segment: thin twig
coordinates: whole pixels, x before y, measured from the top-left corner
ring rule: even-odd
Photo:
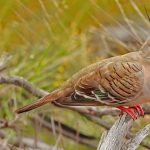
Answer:
[[[66,137],[68,137],[68,138],[73,140],[76,141],[77,134],[78,136],[78,142],[81,144],[83,144],[93,148],[96,148],[96,144],[97,146],[95,139],[96,141],[96,138],[92,136],[88,136],[83,134],[76,130],[62,123],[55,120],[54,119],[55,131],[57,133],[59,133],[60,132],[60,128],[61,128],[61,134]],[[41,115],[36,116],[30,117],[31,121],[34,123],[35,121],[38,122],[39,125],[40,123],[41,127],[45,128],[49,131],[52,131],[52,124],[51,119],[47,116],[43,116],[45,117],[41,119]]]

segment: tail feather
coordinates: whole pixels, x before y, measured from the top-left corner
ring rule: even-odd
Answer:
[[[20,113],[26,112],[32,110],[41,106],[47,103],[51,102],[56,101],[56,105],[57,103],[62,105],[77,106],[100,106],[105,105],[97,101],[89,100],[88,101],[82,100],[72,100],[70,96],[68,97],[66,97],[68,94],[72,92],[72,89],[70,88],[65,88],[63,89],[59,89],[52,92],[38,100],[33,102],[33,103],[27,105],[20,108],[15,111],[15,112],[19,114]]]
[[[57,91],[54,91],[51,93],[32,103],[22,107],[16,110],[15,112],[19,114],[20,113],[26,112],[32,110],[41,106],[45,104],[56,100],[62,97],[63,97],[63,96],[65,92],[60,92],[60,90],[55,90]]]
[[[45,97],[43,98],[42,98],[32,103],[22,107],[16,110],[15,112],[19,114],[20,113],[26,112],[32,110],[45,104],[49,102],[50,101],[45,101]]]

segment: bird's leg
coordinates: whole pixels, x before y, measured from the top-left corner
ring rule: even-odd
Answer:
[[[136,110],[136,112],[137,112],[143,116],[144,118],[144,111],[140,104],[130,107]]]
[[[120,106],[116,107],[121,110],[122,112],[126,112],[134,120],[134,119],[137,119],[137,117],[135,113],[135,111],[139,114],[141,114],[144,117],[144,111],[140,104],[130,107],[127,108],[126,107]],[[136,110],[134,111],[134,110]]]
[[[121,106],[116,107],[122,111],[122,112],[126,112],[133,120],[137,119],[137,117],[133,109],[134,108],[128,107],[128,108]]]

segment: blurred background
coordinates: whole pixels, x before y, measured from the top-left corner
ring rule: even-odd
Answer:
[[[73,74],[82,68],[90,64],[105,58],[123,54],[132,51],[137,51],[150,34],[150,21],[148,18],[148,14],[150,15],[150,0],[72,0],[74,1],[66,0],[0,0],[0,56],[7,55],[11,56],[6,68],[1,73],[1,75],[14,76],[20,76],[26,79],[36,87],[44,90],[50,92],[58,87]],[[15,109],[36,100],[37,98],[22,88],[14,85],[0,84],[0,140],[1,146],[13,149],[46,149],[83,150],[95,150],[102,134],[107,129],[106,124],[111,126],[117,118],[108,114],[96,117],[105,122],[104,126],[87,116],[72,110],[57,107],[51,104],[42,107],[27,113],[19,115],[14,114]],[[132,132],[137,131],[150,122],[150,118],[147,114],[144,118],[139,118],[134,124]],[[137,149],[142,150],[150,149],[150,135],[144,141],[145,145],[142,145]],[[89,108],[97,111],[102,108]]]

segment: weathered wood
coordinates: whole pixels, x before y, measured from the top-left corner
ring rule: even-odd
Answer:
[[[114,124],[108,132],[103,134],[100,144],[98,146],[97,150],[120,150],[122,146],[124,143],[125,136],[126,136],[130,127],[132,126],[133,120],[129,118],[127,114],[125,114],[119,118]]]
[[[119,118],[114,124],[109,131],[104,133],[101,138],[101,139],[97,148],[97,150],[135,150],[146,136],[147,136],[150,130],[150,124],[149,124],[137,133],[134,138],[131,139],[126,142],[126,140],[125,138],[129,130],[133,123],[133,120],[129,118],[129,117],[126,113],[120,117]]]
[[[136,134],[134,138],[130,139],[121,149],[122,150],[135,150],[146,136],[150,133],[150,124],[147,125]]]

